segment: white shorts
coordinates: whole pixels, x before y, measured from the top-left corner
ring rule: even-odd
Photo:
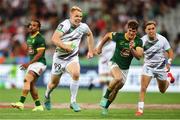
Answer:
[[[51,74],[58,75],[60,75],[64,73],[64,72],[68,72],[66,69],[67,65],[71,63],[71,62],[75,62],[79,63],[79,59],[78,56],[73,57],[69,60],[63,60],[58,58],[58,54],[56,53],[55,52],[53,56],[53,60]]]
[[[160,69],[157,70],[153,68],[149,67],[144,64],[143,68],[142,75],[150,76],[160,80],[167,80],[167,72],[165,70],[165,69],[158,70]]]
[[[126,82],[129,69],[125,70],[120,69],[123,76],[122,75],[123,81],[124,84]],[[111,71],[114,67],[118,67],[119,69],[119,66],[114,62],[110,61],[109,64],[110,69]]]
[[[47,66],[40,62],[37,62],[30,64],[28,68],[27,69],[27,73],[29,71],[33,71],[34,72],[40,76],[45,70]]]

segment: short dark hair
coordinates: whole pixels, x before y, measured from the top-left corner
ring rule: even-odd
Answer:
[[[39,20],[31,20],[38,23],[39,30],[41,28],[41,24]]]
[[[136,29],[137,30],[139,26],[139,22],[138,24],[137,20],[129,20],[127,24],[128,29],[129,28]]]

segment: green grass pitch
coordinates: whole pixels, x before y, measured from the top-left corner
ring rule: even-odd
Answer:
[[[164,105],[180,105],[180,94],[178,93],[164,93],[166,94],[154,93],[148,92],[146,96],[145,103],[145,108],[147,104],[148,105],[152,105],[157,104],[162,105],[162,107],[154,109],[153,108],[148,108],[144,110],[144,115],[140,117],[137,117],[134,115],[136,108],[132,107],[133,108],[116,109],[112,108],[109,110],[109,114],[106,116],[101,115],[101,110],[99,106],[99,109],[97,104],[98,104],[101,98],[101,90],[99,89],[93,89],[92,91],[88,91],[88,90],[84,88],[80,88],[78,96],[78,100],[77,98],[78,103],[83,104],[87,103],[97,105],[97,107],[93,109],[83,108],[81,112],[76,113],[74,112],[67,106],[67,108],[55,108],[50,111],[44,110],[46,111],[40,112],[32,112],[31,109],[33,108],[25,108],[25,110],[21,111],[15,109],[9,108],[0,108],[0,119],[79,119],[84,119],[82,120],[89,119],[180,119],[180,108],[176,108],[174,109],[173,107],[163,108]],[[116,99],[112,104],[112,105],[116,104],[122,106],[126,104],[128,104],[136,106],[138,99],[138,93],[136,92],[119,92],[119,93]],[[18,101],[21,94],[21,90],[15,89],[6,90],[4,89],[0,89],[0,105],[3,104],[9,104],[9,103]],[[52,96],[52,100],[53,104],[60,104],[69,103],[70,99],[70,93],[69,89],[65,88],[60,88],[53,90]],[[41,102],[43,102],[45,88],[39,88],[39,93]],[[26,100],[25,105],[28,104],[33,104],[32,98],[29,95]]]

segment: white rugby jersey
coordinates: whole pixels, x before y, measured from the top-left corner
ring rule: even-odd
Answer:
[[[161,35],[157,33],[156,32],[156,36],[157,40],[152,40],[154,41],[149,40],[149,39],[148,35],[145,35],[141,38],[143,42],[144,56],[144,63],[148,66],[153,68],[162,69],[164,68],[165,64],[166,57],[165,56],[165,51],[169,49],[170,49],[170,45],[166,38]]]
[[[113,41],[108,41],[110,42],[106,44],[102,49],[102,53],[101,53],[100,57],[103,57],[101,58],[109,61],[112,57],[114,53],[116,45],[117,44]]]
[[[72,24],[71,24],[69,19],[64,20],[62,23],[61,22],[58,26],[56,30],[59,31],[63,32],[64,34],[61,38],[62,41],[65,42],[71,42],[69,41],[74,42],[72,43],[76,46],[74,50],[72,51],[74,52],[68,53],[66,52],[57,47],[56,50],[56,51],[59,55],[59,58],[64,59],[64,60],[69,59],[73,57],[78,55],[79,47],[79,45],[84,34],[85,36],[90,30],[87,24],[83,23],[79,23],[81,24],[77,27],[73,27]]]

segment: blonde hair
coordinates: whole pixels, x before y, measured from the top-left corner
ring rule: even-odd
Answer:
[[[80,8],[77,6],[73,6],[70,11],[71,12],[73,12],[77,10],[77,11],[82,12],[81,8]]]

